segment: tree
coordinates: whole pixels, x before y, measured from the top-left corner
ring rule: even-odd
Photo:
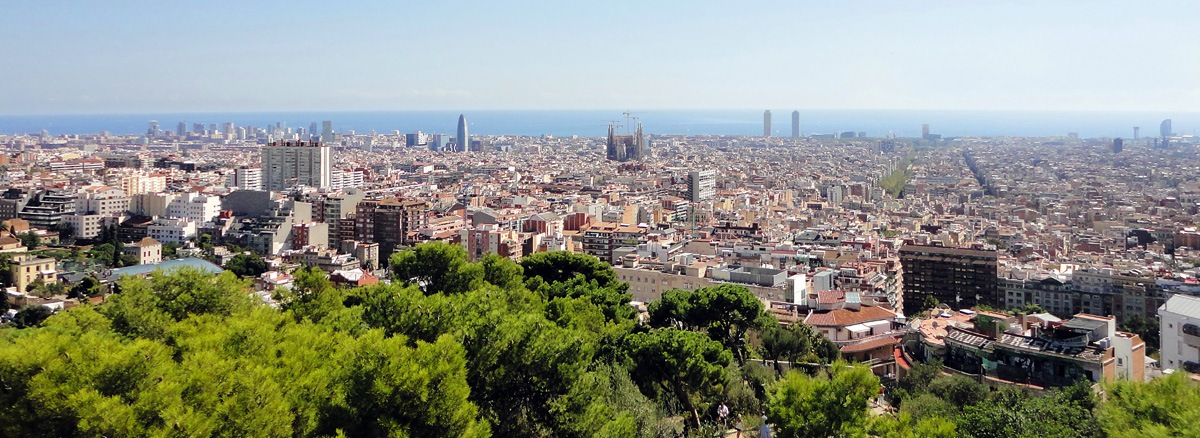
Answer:
[[[879,392],[879,381],[867,367],[838,362],[829,366],[827,372],[815,377],[793,370],[789,372],[776,386],[768,401],[768,416],[780,437],[823,437],[860,435],[866,426],[868,401]]]
[[[38,326],[45,320],[52,315],[53,311],[48,307],[38,304],[32,304],[24,307],[19,310],[14,317],[14,323],[17,328],[26,328]]]
[[[26,232],[22,233],[18,236],[21,241],[21,244],[31,250],[38,248],[41,244],[40,238],[35,232],[31,231]]]
[[[1148,383],[1118,381],[1105,386],[1107,401],[1099,407],[1098,416],[1104,430],[1114,436],[1149,436],[1154,437],[1177,436],[1194,436],[1200,423],[1200,385],[1190,379],[1187,373],[1177,372],[1171,375],[1156,379]]]
[[[706,410],[706,405],[726,381],[725,367],[732,361],[732,354],[719,343],[702,334],[673,328],[666,328],[630,335],[630,353],[633,364],[632,374],[644,382],[643,386],[652,385],[673,396],[689,417],[690,426],[698,429],[701,425],[700,412]]]
[[[80,282],[71,287],[68,298],[80,299],[102,295],[105,291],[104,287],[98,279],[93,276],[88,276],[83,278]]]
[[[490,284],[506,289],[515,289],[523,286],[523,269],[520,265],[505,257],[490,253],[480,260],[483,270],[483,280]]]
[[[269,265],[262,257],[256,254],[243,254],[234,255],[225,265],[225,269],[232,272],[240,277],[256,277],[269,270]]]
[[[104,244],[97,245],[88,250],[87,257],[107,267],[117,267],[116,263],[120,260],[114,256],[116,251],[114,245],[110,243],[102,243]]]
[[[759,338],[762,346],[761,353],[764,359],[772,361],[776,373],[780,373],[779,360],[782,359],[792,362],[812,350],[808,337],[801,335],[797,330],[793,329],[794,325],[784,327],[777,324],[770,324],[760,331]]]
[[[679,324],[688,329],[704,329],[713,339],[723,343],[729,349],[734,352],[740,364],[744,362],[745,333],[750,329],[761,327],[766,320],[763,303],[743,286],[723,284],[718,286],[700,288],[694,291],[673,290],[665,292],[661,299],[650,304],[649,309],[651,326],[661,327]]]
[[[1161,329],[1158,318],[1148,318],[1140,314],[1135,314],[1126,318],[1121,325],[1120,330],[1136,334],[1146,343],[1146,354],[1150,355],[1158,351],[1161,343],[1160,338]]]
[[[530,279],[539,277],[547,283],[566,282],[572,279],[577,275],[582,275],[588,281],[595,281],[602,287],[617,283],[617,277],[611,266],[590,255],[574,253],[563,251],[551,251],[532,254],[523,258],[521,264],[526,278]]]
[[[390,264],[393,280],[417,286],[427,295],[442,293],[450,294],[468,292],[477,281],[482,281],[484,274],[482,266],[468,262],[466,250],[462,246],[439,242],[430,242],[418,245],[412,249],[398,252],[392,256]]]

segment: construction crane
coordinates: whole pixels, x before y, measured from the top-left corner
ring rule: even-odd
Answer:
[[[636,118],[632,112],[626,111],[627,112],[623,112],[623,114],[626,118],[626,123],[627,135],[628,133],[629,135],[632,124],[631,126],[631,119],[636,119]]]

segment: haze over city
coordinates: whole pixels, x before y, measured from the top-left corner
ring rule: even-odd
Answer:
[[[1147,2],[1091,1],[1035,2],[879,1],[812,4],[797,2],[536,2],[255,2],[151,3],[126,1],[53,4],[7,1],[0,18],[0,57],[9,67],[0,72],[0,115],[225,111],[273,111],[670,108],[674,109],[767,108],[832,109],[969,109],[992,110],[1182,111],[1200,108],[1200,51],[1195,50],[1190,21],[1178,18],[1200,16],[1200,4],[1188,1]]]

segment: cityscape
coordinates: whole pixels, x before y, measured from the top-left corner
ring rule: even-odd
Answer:
[[[1111,79],[1136,72],[1120,65],[1089,79],[1091,60],[1076,56],[1065,80],[1054,47],[1032,47],[1043,31],[1086,55],[1117,43],[1095,25],[1071,22],[1051,33],[1043,25],[1078,9],[1056,4],[1009,36],[984,16],[1016,14],[1005,7],[927,7],[957,35],[997,50],[984,56],[926,28],[829,38],[851,66],[821,65],[828,72],[801,72],[789,59],[742,66],[759,48],[724,25],[692,42],[671,32],[720,18],[812,54],[826,50],[802,39],[806,29],[754,30],[759,19],[781,27],[773,13],[701,4],[655,31],[631,17],[633,36],[659,36],[642,49],[602,26],[621,14],[521,5],[516,13],[485,4],[460,19],[478,26],[489,13],[502,31],[467,26],[457,35],[437,38],[424,18],[444,16],[449,5],[415,5],[400,37],[364,6],[347,6],[365,22],[350,25],[341,11],[283,12],[297,33],[363,32],[332,42],[297,34],[316,48],[299,57],[267,29],[240,33],[262,6],[249,6],[210,36],[160,31],[164,42],[145,42],[143,31],[102,31],[92,35],[155,60],[141,68],[146,89],[132,92],[107,61],[90,60],[104,85],[85,96],[45,65],[66,42],[39,29],[29,42],[47,53],[4,52],[26,63],[0,91],[0,385],[0,436],[841,437],[1024,437],[1193,436],[1200,427],[1200,141],[1195,80],[1175,77],[1191,61],[1162,57],[1163,83],[1133,85]],[[263,80],[257,70],[215,75],[205,63],[162,55],[161,46],[179,42],[245,55],[278,76]],[[949,70],[941,93],[924,60],[901,61],[862,42],[899,49],[926,43]],[[352,59],[379,46],[409,55],[401,69]],[[622,49],[585,62],[560,49],[589,46],[604,36]],[[837,18],[845,26],[859,26],[842,7],[772,5]],[[1115,12],[1123,6],[1101,2],[1098,12],[1144,24],[1153,14]],[[876,4],[862,19],[870,23],[911,12]],[[413,57],[409,43],[444,49],[452,58]],[[396,92],[378,72],[387,70],[416,91]],[[796,82],[774,81],[771,65],[799,72]],[[285,56],[223,43],[241,37]],[[346,82],[289,94],[306,80]],[[508,47],[559,60],[516,60]],[[180,29],[194,29],[209,18],[178,17]],[[595,70],[641,70],[595,81]],[[804,92],[760,88],[759,73],[776,87],[813,88]],[[646,14],[666,18],[677,11],[647,5]],[[90,20],[83,11],[61,11],[65,21]],[[36,17],[37,6],[20,6],[15,17]],[[539,11],[562,22],[529,21]],[[864,62],[853,49],[889,62]],[[1195,6],[1171,5],[1182,16]],[[714,107],[693,104],[707,94]]]

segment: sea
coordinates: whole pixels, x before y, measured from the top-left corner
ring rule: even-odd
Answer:
[[[280,123],[288,127],[309,129],[313,122],[332,121],[334,130],[340,132],[412,133],[416,131],[454,135],[459,114],[465,114],[470,133],[483,135],[570,136],[596,137],[606,135],[609,124],[618,124],[621,131],[640,121],[646,134],[722,135],[741,136],[763,134],[763,110],[538,110],[414,111],[250,112],[162,113],[59,115],[0,115],[0,134],[36,134],[45,130],[52,135],[108,133],[118,135],[146,133],[149,121],[156,120],[163,131],[174,131],[179,122],[185,122],[190,132],[193,123],[264,127]],[[929,124],[931,133],[946,137],[969,136],[1000,137],[1054,137],[1077,133],[1081,138],[1134,137],[1133,127],[1140,126],[1140,137],[1157,137],[1162,120],[1172,119],[1172,132],[1181,135],[1194,135],[1200,121],[1200,112],[1006,111],[862,110],[799,110],[802,135],[833,134],[851,131],[871,137],[920,137],[923,124]],[[791,109],[772,110],[772,131],[775,136],[791,136]]]

